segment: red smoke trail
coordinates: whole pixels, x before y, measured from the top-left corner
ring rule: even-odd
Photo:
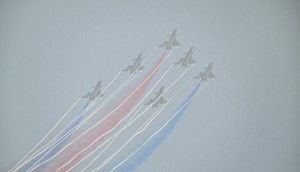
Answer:
[[[96,148],[100,144],[104,141],[105,137],[103,135],[117,125],[119,121],[121,121],[131,110],[140,97],[144,94],[147,88],[160,66],[164,59],[166,52],[165,51],[155,64],[140,83],[138,87],[135,91],[130,93],[131,96],[120,106],[113,112],[113,114],[103,121],[105,124],[101,123],[85,134],[83,135],[81,139],[77,140],[71,145],[65,149],[47,165],[45,171],[54,171],[66,163],[72,158],[74,158],[69,164],[63,167],[60,171],[65,171],[78,162],[82,157]],[[75,158],[74,156],[84,149],[91,144],[91,146],[77,156]],[[102,137],[102,138],[96,141],[98,137]]]

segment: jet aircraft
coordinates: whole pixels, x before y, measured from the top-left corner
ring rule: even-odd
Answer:
[[[166,50],[169,50],[173,48],[171,47],[176,47],[180,45],[180,43],[176,40],[177,32],[176,34],[177,29],[173,30],[171,34],[167,36],[171,36],[170,37],[168,41],[164,41],[164,42],[163,44],[158,46],[159,47],[165,47]]]
[[[103,81],[98,81],[96,85],[91,88],[95,88],[94,89],[92,92],[88,92],[87,94],[82,97],[83,98],[89,98],[89,101],[93,101],[94,100],[98,97],[102,97],[104,96],[101,92],[100,90],[101,86],[101,82]]]
[[[128,65],[128,66],[127,68],[122,70],[123,71],[129,71],[130,73],[131,74],[137,72],[135,71],[140,71],[144,69],[144,68],[141,64],[142,57],[141,59],[142,53],[140,53],[137,58],[133,59],[134,63],[132,65]]]
[[[216,77],[211,71],[213,67],[212,68],[213,63],[211,63],[213,62],[209,63],[207,67],[206,67],[204,72],[200,72],[199,75],[196,76],[192,79],[197,79],[201,78],[202,81],[207,81],[208,78],[214,78]]]
[[[154,93],[155,94],[157,95],[152,99],[151,99],[146,103],[144,104],[147,105],[151,105],[152,103],[152,107],[158,107],[159,104],[165,104],[167,101],[162,97],[163,91],[164,93],[163,89],[164,91],[164,86],[162,86],[159,91]]]
[[[186,57],[180,58],[178,62],[174,63],[174,64],[178,65],[176,64],[181,64],[182,67],[187,67],[190,63],[191,65],[196,63],[196,62],[192,57],[193,51],[193,47],[190,47],[188,51],[185,53],[184,52],[185,56]]]

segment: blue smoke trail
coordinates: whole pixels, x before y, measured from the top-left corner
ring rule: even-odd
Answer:
[[[75,129],[82,119],[83,117],[83,111],[88,107],[89,103],[89,101],[83,108],[78,115],[74,121],[70,124],[68,126],[60,135],[54,142],[59,141],[57,145],[49,148],[44,151],[41,154],[25,164],[17,171],[22,172],[24,172],[31,168],[36,162],[42,162],[47,160],[61,150],[64,145],[66,141],[71,135],[71,134],[68,136],[64,138],[63,138],[66,134],[71,132]],[[41,171],[41,170],[44,166],[44,165],[35,170],[36,171]]]
[[[192,91],[186,98],[182,103],[180,107],[176,110],[172,117],[160,132],[139,150],[137,149],[136,148],[137,152],[134,152],[133,156],[130,157],[126,162],[116,169],[115,170],[115,171],[126,172],[131,172],[133,171],[147,159],[155,149],[159,147],[160,145],[167,137],[172,131],[175,126],[186,110],[193,97],[194,97],[198,90],[201,84],[201,80]],[[143,144],[147,142],[148,140],[147,141],[143,143]]]

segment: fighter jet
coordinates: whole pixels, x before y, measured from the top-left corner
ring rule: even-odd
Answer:
[[[172,47],[176,47],[180,45],[178,41],[176,39],[177,34],[176,33],[177,29],[173,30],[171,34],[167,36],[171,36],[170,37],[168,41],[164,41],[164,42],[163,44],[158,46],[159,47],[165,47],[166,50],[172,49]]]
[[[152,103],[152,107],[158,107],[159,104],[165,104],[167,101],[162,97],[163,91],[164,93],[163,89],[164,91],[164,86],[162,86],[159,91],[154,94],[156,94],[155,98],[151,99],[146,103],[143,105],[151,105]]]
[[[202,81],[207,81],[208,78],[215,78],[216,76],[211,72],[213,63],[211,63],[213,62],[209,63],[207,67],[206,67],[204,72],[203,73],[201,72],[200,71],[199,75],[194,77],[193,79],[197,79],[201,78]]]
[[[182,67],[187,67],[190,63],[191,65],[196,63],[196,62],[192,57],[193,51],[193,47],[194,46],[190,47],[188,51],[185,53],[184,52],[185,56],[184,58],[179,58],[181,59],[177,62],[173,64],[181,64]]]
[[[127,65],[129,66],[127,68],[122,70],[123,71],[129,71],[130,73],[131,74],[137,72],[135,71],[140,71],[144,69],[144,68],[141,64],[142,57],[141,59],[142,53],[140,53],[137,58],[133,59],[134,60],[131,60],[135,62],[131,65]]]
[[[91,92],[89,92],[84,96],[81,98],[89,98],[89,101],[93,101],[94,100],[98,97],[102,97],[104,96],[101,92],[100,90],[101,86],[101,82],[103,81],[98,81],[96,85],[91,88],[93,88],[95,89]]]

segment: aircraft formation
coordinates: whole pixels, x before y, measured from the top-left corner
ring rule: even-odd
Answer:
[[[44,171],[48,172],[81,171],[131,171],[137,168],[151,153],[162,142],[175,126],[180,116],[182,116],[193,99],[208,83],[207,81],[216,77],[212,72],[213,66],[212,62],[197,74],[189,80],[198,80],[194,87],[182,102],[163,124],[153,124],[156,118],[166,114],[165,110],[177,96],[181,90],[186,90],[185,86],[173,93],[171,98],[166,99],[164,95],[169,92],[176,83],[196,64],[196,60],[192,57],[193,53],[193,45],[188,49],[179,60],[173,62],[169,68],[155,83],[149,91],[147,91],[150,84],[161,66],[180,44],[177,40],[177,28],[170,33],[168,40],[153,49],[162,48],[163,53],[153,66],[147,69],[143,66],[144,64],[141,52],[127,68],[121,70],[102,91],[101,88],[102,80],[98,81],[91,92],[89,91],[75,102],[74,104],[32,150],[19,161],[15,166],[11,168],[10,172],[27,172]],[[81,99],[86,99],[87,103],[79,113],[62,129],[52,138],[50,136],[60,123],[74,108]],[[168,86],[159,84],[173,67],[178,65],[185,70]],[[131,75],[116,89],[110,94],[106,95],[104,92],[118,79],[121,74],[127,72]],[[126,88],[139,73],[144,73],[145,70],[149,70],[142,77],[136,86],[130,86],[134,89],[126,92]],[[126,139],[119,140],[120,136],[125,136],[125,131],[133,133],[128,134]],[[133,131],[128,129],[135,126],[139,126],[137,130]],[[149,126],[157,127],[157,130],[150,131]],[[141,122],[146,113],[149,117]],[[123,96],[117,96],[123,91]],[[145,60],[152,56],[151,53]],[[155,111],[153,114],[150,109]],[[121,142],[124,142],[120,145],[117,145]]]

